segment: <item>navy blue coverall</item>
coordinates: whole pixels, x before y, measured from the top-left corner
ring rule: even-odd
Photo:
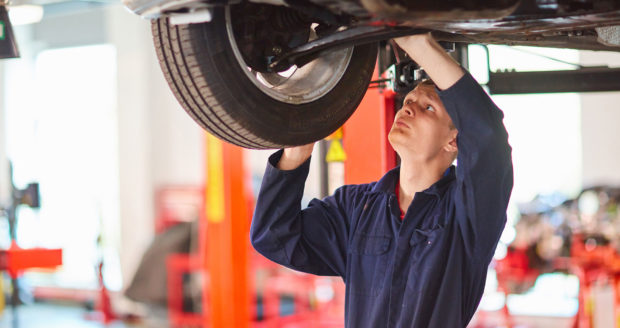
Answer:
[[[251,241],[256,250],[273,261],[293,269],[318,275],[341,276],[346,285],[345,327],[466,327],[475,312],[483,293],[488,266],[506,222],[506,211],[513,183],[511,149],[507,140],[508,136],[502,122],[503,114],[468,72],[451,87],[438,93],[458,132],[457,142],[458,148],[457,167],[451,166],[441,179],[426,190],[416,194],[402,221],[395,190],[399,177],[399,167],[392,170],[376,183],[343,186],[324,200],[313,199],[307,208],[301,210],[301,200],[309,166],[309,160],[296,169],[288,171],[277,170],[276,166],[282,154],[281,150],[271,156],[261,186],[251,227]]]

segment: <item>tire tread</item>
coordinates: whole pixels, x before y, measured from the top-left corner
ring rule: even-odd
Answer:
[[[265,149],[272,148],[281,148],[310,142],[330,133],[343,123],[350,115],[361,100],[374,66],[372,59],[376,57],[376,52],[366,51],[356,66],[361,75],[341,84],[353,92],[345,92],[342,98],[338,92],[332,92],[333,96],[312,107],[307,104],[300,107],[309,108],[320,108],[325,115],[325,110],[341,111],[337,119],[326,121],[330,124],[316,124],[308,125],[301,117],[295,119],[289,110],[298,110],[284,103],[275,104],[273,99],[262,99],[268,97],[256,89],[254,96],[258,93],[264,98],[238,99],[248,88],[243,84],[235,85],[234,79],[243,74],[237,66],[235,73],[227,71],[236,66],[224,57],[230,49],[225,34],[216,29],[214,33],[210,24],[214,23],[179,25],[170,25],[167,18],[160,18],[152,22],[152,32],[156,53],[166,80],[176,98],[183,108],[200,126],[220,139],[245,148]],[[279,108],[280,116],[274,116],[272,105]],[[259,110],[248,115],[247,109]],[[282,136],[287,140],[283,145]],[[259,104],[264,108],[255,108]],[[205,29],[211,31],[206,34]],[[306,115],[306,120],[311,116]],[[325,116],[314,116],[320,118]]]

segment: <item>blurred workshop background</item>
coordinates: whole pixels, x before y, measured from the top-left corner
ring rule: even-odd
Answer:
[[[226,315],[241,315],[245,325],[255,327],[343,327],[345,286],[339,278],[307,276],[272,264],[252,250],[246,233],[253,204],[269,151],[240,150],[211,139],[184,112],[168,88],[154,52],[149,22],[129,12],[117,1],[55,1],[38,0],[10,11],[21,58],[0,61],[0,268],[0,327],[207,327],[221,310]],[[513,150],[515,181],[507,225],[490,268],[484,296],[470,327],[616,327],[620,319],[620,236],[620,169],[620,128],[620,92],[560,93],[492,96],[503,111]],[[367,182],[380,177],[380,154],[363,153],[377,141],[355,129],[370,120],[386,96],[371,88],[361,108],[340,132],[316,148],[303,202],[320,197],[344,183]],[[492,70],[559,70],[576,68],[573,64],[620,66],[619,53],[516,47],[469,45],[469,68],[481,84],[488,78],[487,57]],[[229,207],[208,209],[206,190],[218,188]],[[230,205],[237,209],[235,220],[243,222],[216,229],[218,215],[228,221]],[[216,242],[210,233],[222,236]]]

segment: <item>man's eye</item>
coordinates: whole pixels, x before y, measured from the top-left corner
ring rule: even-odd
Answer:
[[[428,110],[432,112],[435,112],[435,110],[433,106],[429,105],[426,107],[426,110]]]
[[[411,100],[406,100],[405,103],[407,105],[411,104],[414,102]]]

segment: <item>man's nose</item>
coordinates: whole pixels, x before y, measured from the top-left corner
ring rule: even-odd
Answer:
[[[413,108],[410,108],[413,106],[404,106],[402,109],[404,114],[410,116],[414,116],[414,112]]]

